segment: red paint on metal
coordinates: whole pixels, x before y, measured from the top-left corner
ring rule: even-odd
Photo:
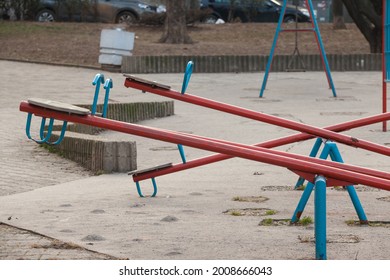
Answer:
[[[26,102],[21,102],[20,107],[20,111],[36,114],[44,117],[51,118],[98,127],[149,138],[183,145],[187,146],[220,153],[279,166],[312,174],[320,174],[332,179],[351,182],[354,184],[362,184],[390,191],[390,180],[367,175],[315,163],[300,160],[284,156],[276,155],[260,151],[255,151],[251,146],[241,145],[244,147],[237,147],[237,143],[228,144],[194,137],[191,135],[186,135],[153,128],[102,118],[95,116],[79,116],[55,111],[32,105]]]
[[[306,133],[355,147],[361,148],[385,155],[390,157],[390,148],[370,142],[324,129],[277,117],[231,105],[200,97],[188,94],[181,94],[180,92],[155,88],[127,79],[125,81],[125,87],[131,87],[143,91],[186,102],[201,106],[236,115],[255,120]]]

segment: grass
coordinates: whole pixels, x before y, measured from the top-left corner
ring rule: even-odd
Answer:
[[[303,226],[307,226],[308,225],[313,224],[313,220],[310,216],[306,216],[304,217],[298,221],[299,224]]]
[[[235,216],[242,216],[241,212],[237,211],[231,211],[230,215]]]
[[[61,151],[57,148],[55,147],[57,146],[49,145],[45,143],[40,145],[50,153],[56,154],[62,157],[64,157],[64,155],[63,151]]]
[[[274,215],[278,212],[275,210],[269,209],[271,210],[267,210],[265,213],[265,215],[268,215],[266,216],[270,215]]]
[[[41,23],[35,23],[19,21],[12,22],[0,21],[0,36],[4,35],[9,36],[35,36],[39,34],[65,32],[63,31],[71,32],[70,26],[62,25],[49,25]]]
[[[260,223],[260,225],[265,226],[273,226],[288,225],[307,226],[313,223],[313,219],[311,217],[307,216],[305,216],[296,223],[292,224],[291,225],[290,219],[275,219],[269,218],[263,219]]]
[[[265,219],[261,221],[261,225],[265,226],[269,226],[273,225],[274,220],[272,218],[268,218],[266,219]]]

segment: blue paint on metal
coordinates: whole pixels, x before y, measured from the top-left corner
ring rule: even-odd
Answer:
[[[60,135],[58,139],[54,142],[50,142],[49,140],[51,137],[53,129],[54,123],[54,118],[50,118],[49,124],[48,126],[48,130],[45,137],[45,132],[46,118],[42,118],[41,120],[41,124],[39,134],[40,139],[34,139],[31,135],[30,128],[31,130],[32,113],[28,113],[26,124],[26,134],[28,138],[34,141],[39,144],[57,145],[61,143],[64,138],[67,127],[67,121],[64,121],[62,127]]]
[[[350,197],[358,216],[361,223],[367,223],[368,221],[364,210],[353,185],[350,185],[346,187]],[[337,146],[335,142],[328,141],[327,144],[330,148],[330,153],[332,160],[336,161],[337,162],[344,163],[344,162]]]
[[[46,122],[46,118],[42,118],[41,122],[40,133],[40,139],[34,139],[31,135],[30,128],[31,130],[32,113],[29,113],[27,117],[26,126],[26,134],[28,138],[34,141],[39,144],[47,143],[50,138],[51,137],[54,123],[54,119],[52,118],[50,119],[48,127],[48,130],[45,137],[44,134],[44,130]]]
[[[151,178],[152,183],[153,187],[153,192],[151,196],[151,197],[155,197],[157,194],[157,184],[155,178]],[[142,192],[141,189],[139,181],[135,181],[136,185],[137,191],[140,197],[145,197]]]
[[[92,85],[96,86],[95,88],[95,92],[92,106],[91,115],[95,115],[96,114],[98,99],[100,88],[101,84],[104,84],[104,75],[99,73],[98,75],[97,73],[92,83]]]
[[[344,163],[344,162],[337,146],[334,142],[330,141],[326,141],[323,149],[319,157],[321,159],[326,160],[329,155],[332,160],[337,162]],[[313,189],[313,184],[309,182],[308,183],[303,193],[296,209],[291,220],[292,223],[298,222],[299,218],[303,212],[311,193]],[[361,223],[367,223],[367,217],[356,192],[355,188],[351,185],[346,187],[357,214]],[[318,138],[310,154],[310,156],[317,154],[319,148],[321,144],[322,139]],[[304,183],[304,179],[302,183]],[[313,151],[318,150],[315,152]]]
[[[110,89],[113,88],[113,83],[111,78],[109,79],[107,79],[104,84],[105,94],[104,102],[103,107],[102,117],[105,118],[107,117],[107,113],[109,98]]]
[[[154,190],[152,195],[151,196],[151,197],[155,197],[157,193],[157,185],[155,179],[156,178],[151,178],[152,184],[153,184],[153,188]]]
[[[317,176],[315,183],[315,196],[314,200],[315,206],[315,233],[316,255],[316,259],[321,260],[327,260],[326,243],[326,179],[322,176]]]
[[[317,21],[315,16],[312,15],[314,15],[314,11],[313,7],[312,2],[311,0],[306,1],[309,5],[309,12],[311,13],[312,17],[312,23],[313,23],[316,35],[320,49],[321,55],[322,56],[328,81],[330,88],[332,89],[333,97],[337,97],[336,91],[334,85],[331,73],[324,46],[321,37]]]
[[[332,90],[333,96],[337,98],[336,92],[331,74],[329,65],[323,43],[321,37],[317,21],[314,15],[314,11],[313,6],[311,0],[307,0],[310,16],[314,26],[314,31],[316,35],[319,47],[325,68],[326,75],[328,80],[329,86]],[[283,0],[281,12],[279,18],[278,23],[274,37],[270,53],[266,67],[262,84],[259,97],[262,98],[268,81],[269,73],[271,69],[272,63],[276,48],[279,35],[283,30],[282,28],[283,18],[284,17],[287,4],[287,0]],[[309,31],[309,29],[306,30]]]
[[[140,184],[138,181],[134,183],[136,183],[136,185],[137,191],[140,197],[144,197],[144,194],[143,196],[141,189]]]
[[[310,182],[309,182],[304,190],[300,200],[296,209],[291,219],[291,223],[296,223],[299,221],[302,214],[305,208],[308,201],[315,185]]]
[[[286,9],[287,4],[287,0],[284,0],[283,3],[275,34],[272,45],[270,53],[266,67],[263,80],[262,86],[260,92],[260,96],[258,97],[262,98],[267,84],[269,73],[271,69],[273,59],[278,39],[279,35],[280,34],[283,21],[283,19]]]
[[[309,155],[311,157],[316,157],[321,146],[323,142],[323,139],[321,138],[317,138],[313,147]],[[297,181],[296,186],[295,184],[295,189],[297,189],[299,187],[304,185],[305,179],[302,177],[300,177]]]
[[[306,187],[303,193],[296,209],[291,220],[292,223],[295,223],[299,221],[300,217],[303,212],[310,197],[312,191],[314,187],[314,183],[308,182]],[[328,156],[330,151],[330,148],[326,143],[321,153],[319,158],[322,159],[326,160]],[[317,138],[317,139],[313,148],[311,154],[314,154],[313,149],[314,150],[318,147],[317,151],[315,151],[315,155],[314,155],[315,157],[317,153],[320,146],[321,146],[322,140],[321,138]]]
[[[184,147],[180,144],[176,145],[178,146],[179,152],[183,163],[186,163],[186,158],[184,150]]]
[[[385,11],[384,16],[384,47],[385,65],[386,69],[385,70],[385,82],[390,82],[390,6],[388,2],[389,1],[384,1],[385,7],[384,6]]]
[[[189,83],[189,81],[191,77],[193,70],[193,62],[191,61],[190,60],[187,64],[186,68],[182,85],[181,94],[183,95],[185,93]]]

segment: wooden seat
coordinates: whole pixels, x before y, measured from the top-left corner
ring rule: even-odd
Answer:
[[[153,88],[159,88],[168,90],[172,88],[168,85],[162,84],[155,81],[151,81],[137,77],[134,76],[129,74],[123,74],[128,80],[144,84],[149,86]]]
[[[164,164],[145,169],[132,171],[128,173],[128,175],[132,175],[135,176],[143,174],[151,171],[155,171],[170,167],[174,164],[171,163],[168,163]]]
[[[88,109],[81,107],[61,102],[48,100],[40,98],[30,98],[29,100],[28,98],[28,103],[32,105],[41,107],[45,108],[62,112],[65,112],[71,114],[83,115],[87,115],[91,113]]]

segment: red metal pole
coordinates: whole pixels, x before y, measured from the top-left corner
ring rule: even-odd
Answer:
[[[157,171],[152,171],[145,173],[137,175],[133,175],[134,181],[140,181],[160,176],[169,174],[180,171],[185,170],[220,161],[232,158],[232,156],[221,154],[215,154],[201,158],[188,161],[184,164],[180,163]],[[323,129],[339,132],[344,130],[351,129],[376,123],[381,122],[386,119],[390,119],[390,113],[385,114],[381,114],[369,117],[351,121],[326,127]],[[272,148],[289,144],[314,138],[314,136],[307,134],[303,133],[299,133],[293,135],[260,143],[255,144],[254,146],[266,148]]]
[[[188,94],[181,94],[180,92],[158,88],[152,88],[151,86],[125,78],[125,86],[153,93],[159,95],[178,100],[217,110],[220,111],[271,124],[295,130],[338,142],[351,146],[361,148],[385,155],[390,156],[390,148],[367,141],[320,128],[281,118],[250,110],[204,98]]]
[[[343,182],[350,182],[354,184],[362,184],[390,191],[390,180],[367,175],[323,165],[282,156],[266,153],[259,151],[254,151],[251,146],[236,147],[236,143],[229,144],[197,138],[187,135],[182,135],[161,130],[142,126],[98,117],[89,115],[87,116],[81,116],[65,113],[31,105],[26,102],[21,102],[20,107],[20,111],[32,113],[39,116],[89,125],[135,135],[168,142],[185,145],[191,147],[207,150],[270,164],[280,166],[309,175],[304,178],[313,183],[317,173],[325,176],[329,179],[339,180]]]
[[[272,154],[293,158],[301,160],[329,166],[337,168],[351,171],[361,173],[368,175],[386,179],[390,181],[390,173],[361,167],[342,163],[332,161],[328,161],[316,158],[290,153],[268,149],[261,146],[250,146],[243,144],[235,143],[228,141],[221,140],[202,136],[192,135],[186,133],[178,132],[171,132],[173,131],[159,129],[159,130],[180,135],[184,135],[191,136],[197,139],[201,139],[213,142],[224,143],[229,145],[233,145],[237,147],[245,148],[249,148],[249,147],[255,151],[259,151]],[[159,176],[156,173],[163,170],[156,171],[150,171],[150,173],[153,173],[153,176],[147,176],[147,179]],[[134,174],[134,181],[144,180],[139,178],[144,176],[145,174],[140,175]],[[188,164],[186,162],[184,165]]]

